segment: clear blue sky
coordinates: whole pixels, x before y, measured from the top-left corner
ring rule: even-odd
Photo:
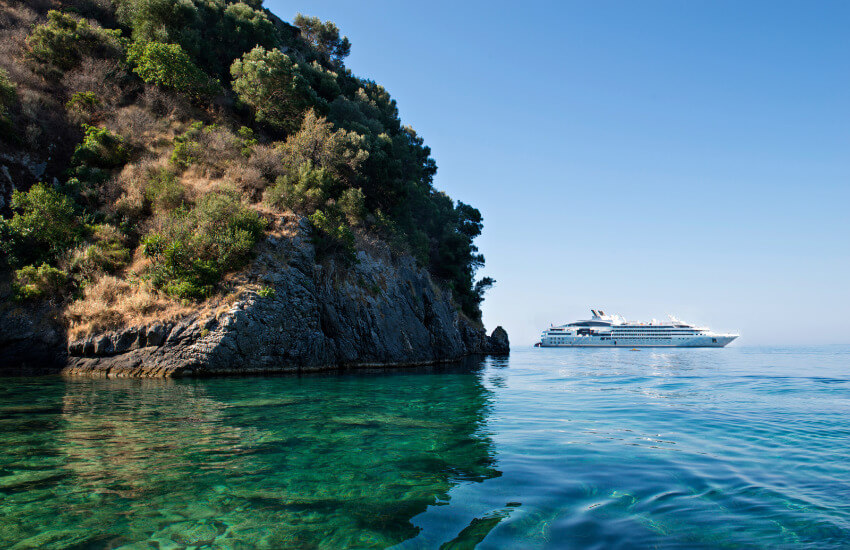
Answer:
[[[381,82],[398,102],[402,118],[423,136],[439,166],[435,186],[483,211],[485,230],[478,243],[488,262],[482,272],[498,280],[483,306],[487,328],[503,324],[516,344],[532,344],[547,325],[585,317],[591,307],[641,320],[669,313],[719,329],[741,331],[740,344],[849,343],[850,335],[850,2],[705,1],[579,2],[388,1],[313,0],[309,2],[266,0],[266,6],[287,21],[299,11],[336,22],[353,43],[347,64],[357,75]]]

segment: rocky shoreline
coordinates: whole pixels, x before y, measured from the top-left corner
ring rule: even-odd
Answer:
[[[448,292],[441,290],[412,258],[360,251],[354,265],[341,268],[332,262],[317,263],[314,250],[302,228],[292,237],[269,236],[248,271],[240,298],[225,311],[196,313],[175,321],[125,327],[69,341],[57,324],[39,320],[39,313],[20,310],[0,315],[0,372],[51,372],[74,376],[115,377],[174,377],[261,374],[376,367],[403,367],[455,361],[471,355],[509,353],[508,335],[500,326],[489,335],[459,314]]]

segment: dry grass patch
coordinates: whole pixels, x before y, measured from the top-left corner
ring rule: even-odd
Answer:
[[[68,97],[80,92],[93,92],[104,105],[114,106],[120,104],[128,93],[132,93],[133,89],[126,90],[129,76],[119,61],[114,59],[96,59],[87,57],[82,60],[79,66],[66,72],[62,78],[62,82]]]
[[[142,148],[155,141],[155,137],[162,132],[166,122],[157,118],[149,111],[136,105],[130,105],[116,110],[113,119],[108,126],[112,131],[122,136],[136,148]]]
[[[266,179],[269,184],[273,183],[277,177],[284,175],[286,172],[282,153],[277,145],[273,144],[267,145],[255,145],[252,150],[252,153],[248,161],[248,166],[259,171],[262,177]]]
[[[170,297],[158,292],[146,281],[139,279],[139,274],[143,274],[152,263],[137,250],[132,262],[125,270],[127,279],[106,274],[85,287],[83,298],[72,303],[64,310],[69,338],[73,340],[106,331],[122,329],[132,326],[149,326],[156,323],[174,322],[191,314],[196,314],[203,318],[218,317],[227,312],[237,301],[245,296],[245,292],[250,285],[243,271],[227,275],[222,282],[222,286],[226,290],[202,302],[193,302]]]
[[[106,186],[105,192],[108,204],[113,204],[114,211],[134,219],[140,219],[145,213],[145,194],[152,174],[168,167],[167,158],[147,157],[135,163],[126,165],[117,175],[110,180]]]
[[[188,197],[194,202],[215,190],[224,186],[225,182],[220,179],[210,177],[204,170],[195,166],[192,166],[184,172],[179,178],[182,185],[186,188]]]
[[[253,202],[258,202],[262,197],[262,192],[266,187],[268,183],[263,177],[259,169],[240,163],[231,163],[226,170],[224,176],[225,181],[231,183]]]
[[[77,339],[99,332],[118,329],[128,326],[139,326],[173,320],[191,313],[193,309],[173,300],[161,297],[145,283],[131,284],[124,280],[107,274],[87,286],[82,299],[70,304],[66,310],[65,315],[71,339]]]
[[[188,114],[192,112],[191,106],[186,98],[178,94],[174,94],[164,91],[153,85],[145,85],[145,89],[139,99],[139,103],[147,109],[159,117],[171,119],[184,120]]]
[[[256,203],[249,206],[261,214],[269,223],[266,232],[266,236],[278,239],[292,239],[296,237],[301,233],[300,224],[301,216],[298,215],[291,211],[281,211],[264,203]]]

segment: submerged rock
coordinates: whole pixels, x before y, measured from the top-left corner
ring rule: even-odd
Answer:
[[[47,548],[73,548],[84,547],[88,541],[96,540],[98,536],[90,531],[65,529],[47,530],[32,537],[22,540],[11,547],[11,550],[43,550]]]
[[[220,529],[211,523],[203,522],[191,522],[190,521],[173,524],[156,534],[153,538],[160,539],[170,540],[187,545],[194,545],[209,544],[220,535]]]

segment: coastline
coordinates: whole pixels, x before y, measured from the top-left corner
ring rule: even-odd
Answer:
[[[468,356],[510,353],[508,334],[499,326],[488,337],[483,327],[461,315],[451,297],[409,256],[395,257],[383,248],[358,252],[354,266],[338,266],[334,262],[318,263],[305,227],[281,220],[291,230],[292,238],[268,237],[247,270],[240,274],[235,301],[214,307],[198,304],[195,311],[179,319],[99,330],[72,339],[48,308],[26,310],[20,306],[0,317],[1,332],[18,336],[0,341],[0,357],[6,357],[5,370],[53,372],[67,376],[149,378],[259,374],[337,370],[351,368],[400,368],[456,361]]]

